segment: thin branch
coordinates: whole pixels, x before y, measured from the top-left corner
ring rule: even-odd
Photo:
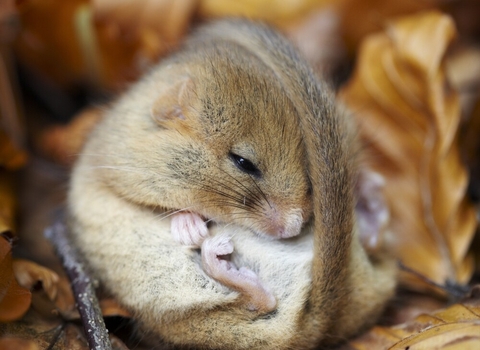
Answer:
[[[51,241],[62,261],[66,272],[70,280],[81,319],[90,350],[111,350],[112,348],[108,334],[99,305],[91,279],[86,271],[78,253],[71,243],[68,236],[66,227],[62,220],[57,220],[52,226],[46,229],[45,236]]]
[[[466,295],[470,289],[468,286],[460,285],[447,280],[444,285],[435,282],[419,272],[405,265],[399,261],[398,265],[400,269],[415,276],[424,282],[434,287],[447,293],[449,297],[455,299],[453,300],[458,300]]]

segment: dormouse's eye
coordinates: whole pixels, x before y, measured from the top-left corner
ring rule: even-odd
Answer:
[[[239,169],[248,174],[253,176],[260,177],[261,173],[259,169],[249,160],[243,157],[238,155],[231,152],[230,151],[229,156],[229,157],[235,164]]]

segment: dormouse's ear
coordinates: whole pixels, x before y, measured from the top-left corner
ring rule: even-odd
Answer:
[[[154,102],[151,109],[151,116],[159,125],[167,127],[167,125],[178,121],[187,120],[192,112],[192,107],[195,96],[195,85],[193,81],[190,77],[182,77],[170,85],[165,87],[160,93],[158,97]]]

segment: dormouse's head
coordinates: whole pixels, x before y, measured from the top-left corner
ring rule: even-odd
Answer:
[[[116,125],[119,134],[116,138],[123,154],[123,165],[139,168],[138,172],[120,174],[108,180],[122,195],[135,201],[172,210],[185,210],[195,212],[216,222],[234,223],[248,227],[258,233],[277,238],[287,238],[299,234],[302,226],[311,213],[309,183],[306,171],[305,154],[297,112],[273,74],[252,57],[242,57],[242,53],[227,53],[218,48],[213,52],[186,65],[174,64],[160,69],[134,89],[134,94],[143,106],[132,111],[133,106],[122,103],[115,113],[122,113],[124,120]]]

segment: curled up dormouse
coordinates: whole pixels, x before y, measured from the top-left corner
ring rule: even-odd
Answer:
[[[310,349],[344,340],[374,323],[395,287],[395,264],[383,247],[367,250],[360,242],[382,234],[387,211],[380,201],[381,178],[361,168],[354,126],[325,83],[317,77],[288,41],[267,26],[243,20],[223,20],[198,28],[178,52],[163,60],[108,108],[103,119],[91,134],[73,171],[68,199],[70,235],[103,289],[132,313],[140,332],[154,344],[185,348],[212,349]]]

